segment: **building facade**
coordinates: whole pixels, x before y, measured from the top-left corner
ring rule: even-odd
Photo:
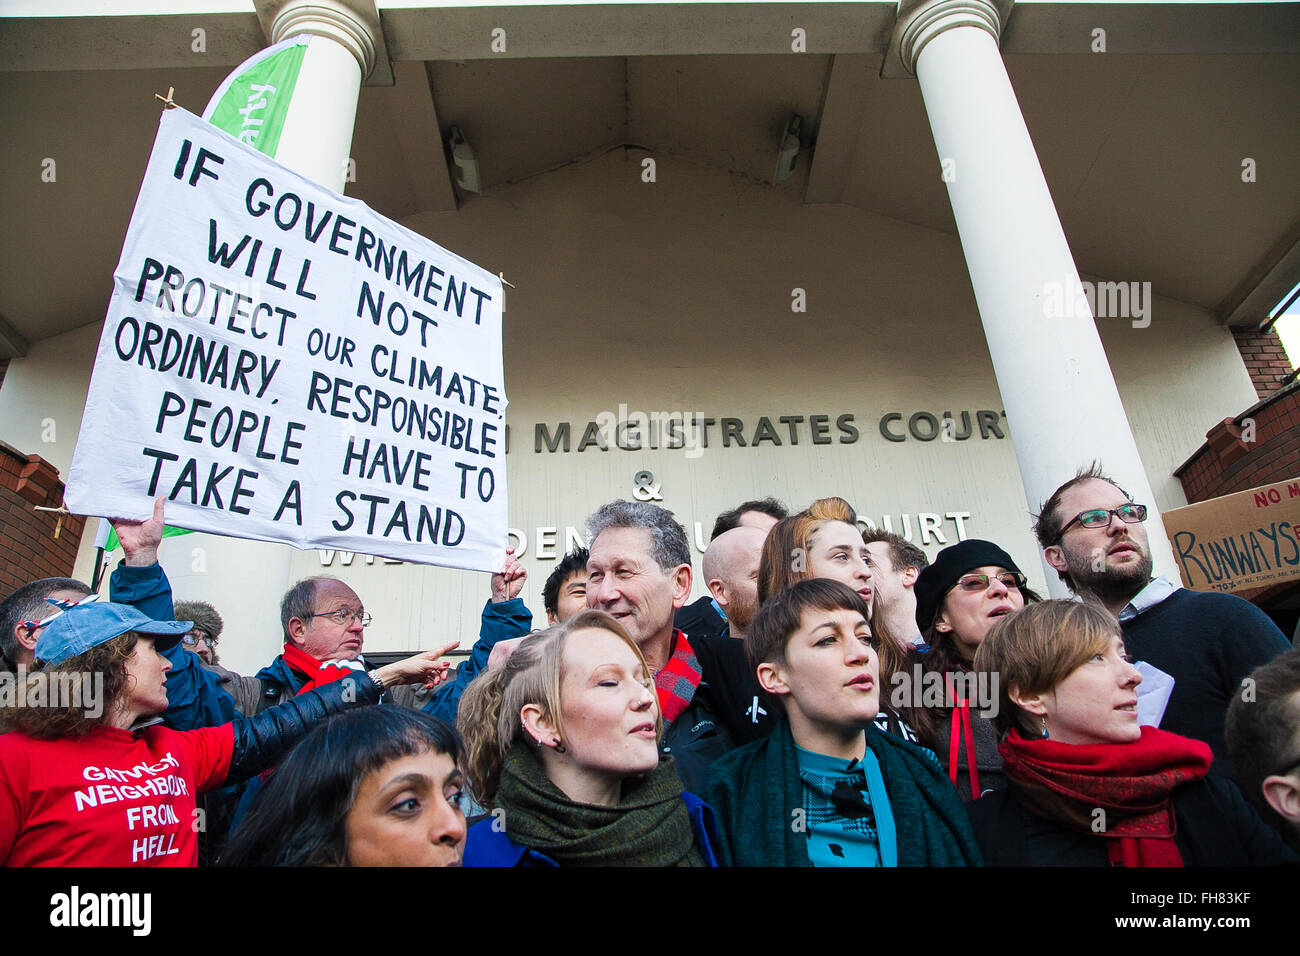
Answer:
[[[509,525],[530,576],[525,595],[541,624],[541,582],[597,505],[617,497],[651,499],[676,512],[701,552],[716,514],[748,498],[774,495],[796,509],[825,494],[847,497],[867,522],[902,532],[930,553],[965,536],[998,540],[1043,591],[1060,585],[1041,566],[1029,518],[1050,489],[1095,457],[1156,511],[1192,501],[1179,475],[1213,427],[1260,402],[1242,347],[1299,274],[1300,136],[1291,117],[1300,87],[1300,16],[1295,5],[1112,5],[973,2],[452,7],[347,3],[305,18],[298,3],[260,3],[248,12],[0,19],[0,76],[14,139],[1,161],[8,181],[30,182],[3,211],[0,314],[8,364],[0,389],[0,440],[67,475],[116,259],[157,120],[150,94],[168,89],[195,113],[234,65],[291,29],[329,37],[339,47],[306,153],[351,196],[506,279]],[[418,649],[446,636],[473,643],[487,575],[196,534],[167,540],[162,557],[179,597],[212,601],[228,620],[222,662],[251,671],[276,653],[278,596],[298,577],[325,573],[348,580],[376,618],[366,645],[376,650]],[[448,143],[454,126],[472,148],[480,192],[461,186]],[[95,549],[89,521],[72,571],[89,578]],[[1300,473],[1300,454],[1292,447],[1269,461],[1285,478]],[[775,180],[795,137],[793,175]],[[322,154],[347,125],[344,155]],[[1158,565],[1173,572],[1166,544],[1156,539]]]

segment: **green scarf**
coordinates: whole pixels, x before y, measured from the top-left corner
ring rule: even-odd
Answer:
[[[702,796],[716,814],[719,832],[713,846],[721,866],[810,866],[806,832],[796,825],[803,803],[796,751],[788,723],[782,720],[770,736],[725,754],[714,763]],[[954,788],[937,763],[915,745],[883,733],[871,726],[866,728],[866,744],[879,762],[895,821],[899,866],[954,866],[983,864],[967,815]]]
[[[505,830],[510,839],[554,859],[560,866],[704,866],[704,861],[695,846],[694,830],[682,797],[682,784],[670,757],[662,757],[657,768],[645,777],[625,779],[619,803],[614,807],[577,803],[567,797],[549,780],[535,751],[518,741],[507,751],[495,803],[504,813]]]

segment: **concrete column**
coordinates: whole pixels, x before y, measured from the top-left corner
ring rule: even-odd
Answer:
[[[1036,507],[1080,465],[1098,458],[1111,475],[1151,510],[1146,524],[1156,573],[1178,578],[1176,564],[1092,315],[1082,297],[1079,276],[998,48],[999,10],[990,0],[931,0],[901,18],[894,36],[905,67],[917,75],[940,159],[1030,506]],[[1044,566],[1053,596],[1069,594],[1052,569]]]
[[[345,179],[361,83],[374,67],[377,44],[370,25],[352,9],[337,0],[314,0],[289,3],[277,10],[269,33],[272,44],[299,34],[310,34],[314,39],[307,49],[295,89],[293,107],[286,119],[277,150],[277,160],[317,182],[342,194]]]
[[[335,0],[291,0],[275,10],[268,33],[271,44],[301,33],[313,36],[302,63],[276,154],[277,161],[326,187],[343,193],[361,83],[376,61],[376,44],[372,28],[349,4]],[[292,581],[295,550],[291,546],[201,534],[165,540],[160,557],[178,599],[207,599],[216,603],[226,625],[219,651],[223,665],[249,675],[266,665],[281,651],[282,635],[278,617],[279,601]]]

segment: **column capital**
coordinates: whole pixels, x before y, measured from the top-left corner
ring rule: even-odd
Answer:
[[[383,41],[374,0],[257,0],[258,14],[270,43],[274,44],[294,35],[307,34],[329,38],[346,49],[357,59],[363,81],[370,76],[376,65],[377,51],[383,49]]]
[[[928,42],[949,29],[966,26],[972,26],[983,29],[997,42],[1011,5],[1010,0],[902,0],[891,44],[896,50],[908,74],[915,74],[917,60]]]

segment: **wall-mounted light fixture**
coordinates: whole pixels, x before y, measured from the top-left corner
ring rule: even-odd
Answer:
[[[482,185],[479,167],[472,150],[459,127],[451,126],[449,133],[449,141],[451,148],[452,158],[456,171],[456,183],[461,189],[478,194],[482,194]]]
[[[789,119],[782,137],[773,177],[773,184],[779,183],[791,177],[794,171],[800,149],[800,142],[801,118],[796,114]]]

